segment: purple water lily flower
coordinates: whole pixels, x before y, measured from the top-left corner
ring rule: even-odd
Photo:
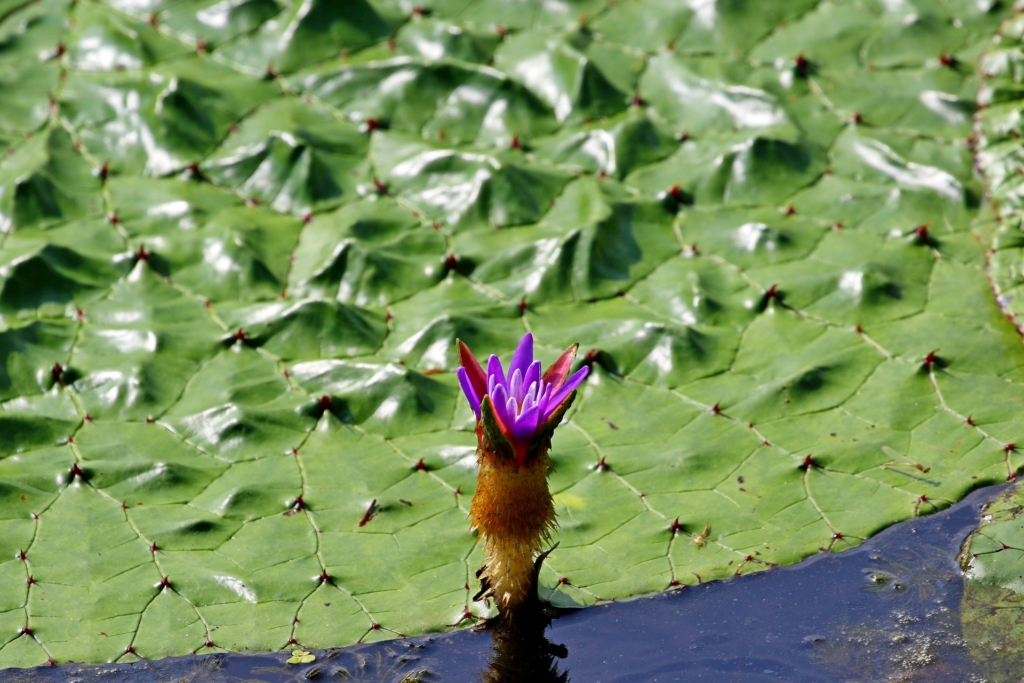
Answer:
[[[489,398],[502,431],[517,452],[521,451],[539,429],[587,376],[590,367],[584,366],[570,377],[566,378],[579,345],[570,346],[542,375],[540,361],[533,360],[533,336],[528,332],[519,343],[506,375],[497,356],[492,354],[488,360],[486,374],[465,343],[458,342],[461,366],[456,372],[462,388],[479,421],[481,417],[481,405],[485,396]]]

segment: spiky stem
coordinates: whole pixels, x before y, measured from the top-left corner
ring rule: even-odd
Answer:
[[[534,560],[548,542],[555,523],[554,504],[546,481],[550,462],[546,447],[521,465],[513,458],[503,458],[493,453],[482,444],[478,452],[480,466],[477,489],[472,502],[470,513],[472,523],[483,539],[486,558],[479,574],[483,588],[480,596],[493,598],[502,614],[512,612],[535,592]]]

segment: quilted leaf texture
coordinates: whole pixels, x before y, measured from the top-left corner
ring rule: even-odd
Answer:
[[[0,511],[0,668],[58,661],[105,662],[224,650],[311,649],[444,630],[491,613],[471,598],[482,552],[466,518],[476,476],[474,415],[458,392],[456,338],[506,359],[528,330],[545,365],[575,341],[591,371],[552,448],[559,546],[545,564],[540,595],[558,605],[579,606],[741,575],[856,545],[887,525],[949,505],[971,489],[1015,477],[1024,440],[1024,350],[1021,343],[1020,111],[1024,23],[1003,4],[961,0],[778,0],[698,2],[679,0],[345,0],[41,0],[0,2]]]

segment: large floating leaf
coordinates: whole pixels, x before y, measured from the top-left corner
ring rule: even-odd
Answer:
[[[1007,491],[989,505],[980,528],[970,537],[960,558],[965,572],[964,593],[961,609],[964,636],[971,654],[981,672],[999,682],[1016,680],[1020,675],[1021,639],[1024,629],[1024,574],[1022,567],[1024,552],[1024,522],[1021,518],[1024,502],[1019,485]]]
[[[481,554],[466,516],[476,476],[474,414],[458,392],[456,338],[507,358],[524,331],[533,331],[545,362],[576,341],[593,371],[552,444],[559,547],[545,562],[540,595],[559,605],[582,605],[758,571],[826,550],[841,551],[892,523],[948,505],[970,490],[1017,474],[1024,435],[1024,351],[1017,328],[1024,247],[1020,234],[1021,18],[1008,19],[1005,4],[972,2],[588,0],[433,1],[141,0],[0,2],[0,541],[0,667],[293,646],[324,647],[441,630],[489,612],[471,599]],[[1014,511],[976,535],[978,573],[968,589],[968,638],[984,647],[992,599],[1011,605]],[[988,186],[974,174],[974,149]]]

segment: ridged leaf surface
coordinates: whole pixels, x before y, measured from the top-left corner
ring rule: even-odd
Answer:
[[[243,0],[0,0],[0,324],[0,667],[250,649],[317,648],[447,629],[488,613],[471,599],[481,552],[466,516],[475,481],[474,415],[458,390],[456,338],[505,358],[528,330],[548,363],[575,341],[593,371],[553,442],[551,483],[559,516],[558,547],[545,564],[540,595],[559,605],[582,605],[740,575],[850,547],[892,523],[948,505],[975,487],[1007,480],[1023,464],[1014,443],[1024,443],[1024,355],[1010,291],[1021,284],[1017,174],[1020,63],[1010,46],[986,51],[1009,8],[973,0],[685,2],[681,0],[429,0]],[[1000,204],[993,212],[971,164],[974,145]],[[981,92],[980,137],[973,134],[979,62],[996,78]]]

